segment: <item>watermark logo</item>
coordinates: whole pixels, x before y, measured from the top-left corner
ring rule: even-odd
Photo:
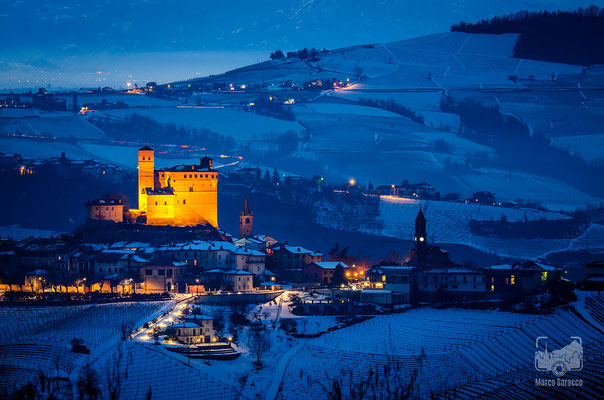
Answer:
[[[548,337],[543,336],[536,339],[535,368],[539,371],[551,372],[557,379],[548,379],[536,378],[535,383],[538,386],[582,386],[582,379],[561,379],[567,372],[574,371],[581,371],[583,367],[583,347],[582,338],[575,336],[570,337],[571,343],[557,350],[548,351]]]
[[[535,366],[538,371],[551,371],[557,377],[562,377],[569,371],[580,371],[583,367],[583,351],[582,338],[575,336],[571,337],[572,342],[568,345],[558,350],[548,351],[548,338],[543,336],[536,339],[536,348],[545,350],[535,352]]]

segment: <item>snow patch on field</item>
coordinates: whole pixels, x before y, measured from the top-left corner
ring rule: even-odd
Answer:
[[[278,134],[290,130],[299,133],[303,128],[297,123],[264,116],[249,112],[226,108],[163,108],[159,109],[127,109],[93,113],[94,117],[106,115],[112,117],[124,118],[130,114],[135,114],[149,117],[160,123],[165,124],[169,123],[195,129],[205,129],[232,137],[236,140],[247,141],[257,138],[264,138],[269,137],[271,133]]]
[[[12,119],[7,122],[0,122],[0,133],[12,135],[37,136],[53,138],[101,139],[106,137],[103,131],[91,124],[85,119],[79,116],[75,116],[65,112],[58,112],[54,113],[46,113],[39,117],[35,118],[26,118]]]
[[[595,134],[593,135],[585,135],[569,136],[552,138],[552,144],[557,147],[565,150],[573,154],[580,156],[588,161],[600,161],[604,160],[604,134]]]

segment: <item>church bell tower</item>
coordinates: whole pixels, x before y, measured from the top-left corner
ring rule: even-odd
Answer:
[[[416,264],[420,264],[423,260],[424,256],[424,250],[427,244],[427,239],[426,220],[421,207],[417,215],[415,222],[415,233],[414,235],[415,253],[414,257],[416,261]]]
[[[245,200],[244,209],[240,214],[240,238],[247,238],[253,236],[253,213],[250,209],[247,200]]]

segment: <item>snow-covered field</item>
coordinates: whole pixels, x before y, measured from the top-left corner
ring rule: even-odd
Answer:
[[[149,117],[163,124],[170,123],[180,126],[197,129],[207,129],[224,135],[233,137],[236,141],[246,142],[256,138],[267,138],[272,133],[276,135],[290,130],[296,132],[301,131],[302,127],[297,123],[259,115],[254,113],[227,108],[177,108],[173,107],[158,109],[124,109],[91,113],[94,117],[106,115],[113,117],[123,118],[130,114],[135,114]]]
[[[513,378],[522,378],[531,383],[539,373],[534,369],[535,341],[538,336],[548,336],[550,350],[560,348],[571,342],[570,336],[582,336],[587,365],[598,353],[601,361],[602,338],[600,333],[568,310],[562,310],[553,315],[525,315],[494,311],[482,311],[419,309],[400,314],[381,316],[309,341],[298,350],[288,363],[282,384],[284,399],[296,399],[301,397],[326,398],[326,390],[332,387],[333,380],[340,380],[344,399],[360,380],[367,377],[370,370],[378,373],[378,378],[385,379],[383,367],[389,367],[395,378],[407,383],[416,372],[417,377],[411,386],[414,395],[426,398],[433,392],[441,392],[453,388],[461,389],[475,381],[493,381],[502,378],[501,386],[515,382],[509,374],[525,374]],[[499,385],[482,387],[483,395],[497,389]],[[581,379],[581,372],[568,375]],[[590,380],[589,385],[597,385],[597,380]]]
[[[56,112],[52,113],[42,113],[40,117],[12,119],[6,122],[0,122],[0,133],[13,136],[46,137],[50,138],[101,139],[106,137],[104,132],[92,125],[84,118],[78,115],[75,116],[68,112]]]
[[[131,341],[120,340],[122,324],[138,326],[170,310],[158,323],[173,323],[186,305],[173,308],[174,302],[123,303],[59,307],[4,307],[0,309],[0,366],[0,391],[5,393],[37,377],[39,370],[50,376],[67,376],[76,379],[82,366],[89,365],[96,371],[103,394],[108,396],[107,385],[117,373],[124,377],[119,385],[121,398],[145,399],[151,391],[153,399],[193,398],[204,399],[264,398],[271,399],[326,398],[334,379],[341,381],[345,399],[353,384],[366,377],[370,370],[376,371],[388,366],[402,382],[407,382],[412,374],[417,374],[412,391],[420,397],[487,381],[495,383],[482,387],[481,393],[486,394],[504,385],[535,378],[534,362],[535,338],[547,335],[549,348],[553,350],[569,344],[570,336],[580,336],[584,343],[586,372],[568,373],[571,377],[585,379],[585,386],[592,387],[595,383],[591,370],[602,362],[602,334],[566,308],[549,315],[527,315],[496,311],[420,308],[397,314],[376,316],[366,321],[327,333],[327,328],[339,325],[335,317],[298,316],[291,313],[290,307],[293,294],[317,300],[323,295],[287,291],[273,302],[247,307],[248,318],[262,322],[272,343],[263,357],[263,368],[255,368],[252,362],[255,358],[247,338],[247,326],[239,327],[236,349],[243,354],[234,361],[211,361],[191,359],[165,349],[147,338],[147,330],[143,330]],[[224,306],[202,306],[203,314],[222,314],[227,327],[219,334],[232,334],[235,330],[228,317],[234,310]],[[280,328],[280,321],[295,320],[298,333],[323,333],[318,338],[295,339]],[[71,353],[69,340],[80,337],[92,351],[90,355]]]
[[[495,193],[498,199],[502,201],[515,201],[519,199],[541,203],[545,207],[552,210],[574,210],[578,204],[598,204],[602,199],[584,193],[569,184],[555,179],[522,172],[497,169],[481,169],[469,174],[463,174],[458,177],[465,185],[474,189],[487,190]]]
[[[99,374],[101,389],[106,387],[105,375],[107,370],[105,364],[101,365],[98,359],[113,359],[117,358],[122,328],[133,329],[162,312],[172,308],[173,301],[152,302],[97,304],[77,306],[29,307],[0,307],[0,366],[0,394],[7,395],[13,390],[20,387],[37,378],[41,370],[49,377],[62,376],[77,380],[83,366],[92,364]],[[128,393],[139,390],[138,396],[129,398],[146,398],[148,384],[145,380],[145,374],[133,375],[124,386],[124,391]],[[84,344],[92,351],[90,355],[71,353],[71,339],[82,339]],[[148,369],[149,365],[144,363],[131,367],[139,371]],[[199,398],[215,398],[208,396],[200,396]],[[168,365],[164,365],[165,370],[169,370]],[[147,362],[154,358],[146,357]],[[126,363],[126,357],[122,365]]]
[[[552,141],[553,145],[560,148],[568,151],[572,154],[578,155],[589,161],[597,161],[601,162],[604,158],[604,134],[594,134],[592,135],[582,135],[561,137],[553,138]]]
[[[24,157],[35,158],[48,158],[61,156],[61,152],[65,152],[66,157],[74,159],[90,159],[94,158],[92,154],[86,151],[74,144],[59,141],[49,140],[40,140],[6,137],[0,137],[0,151],[7,153],[16,153],[20,154]]]

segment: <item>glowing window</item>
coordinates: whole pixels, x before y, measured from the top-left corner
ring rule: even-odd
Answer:
[[[514,285],[515,283],[515,276],[513,275],[511,275],[510,281],[511,285]]]

